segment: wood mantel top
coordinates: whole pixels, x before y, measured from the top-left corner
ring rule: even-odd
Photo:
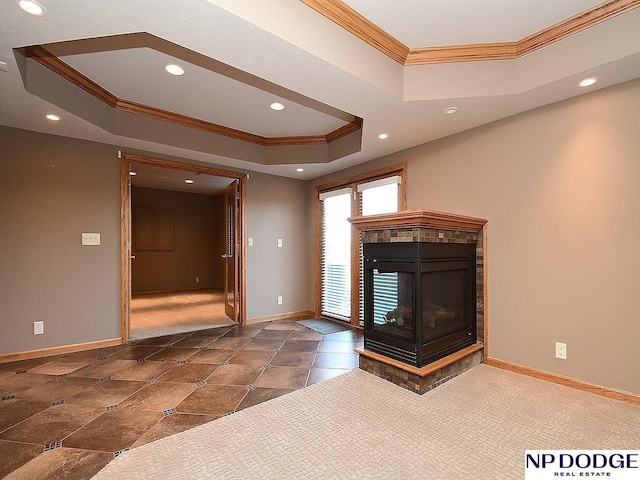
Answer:
[[[485,219],[429,210],[419,209],[421,210],[406,210],[393,213],[355,217],[352,217],[348,219],[353,226],[360,231],[370,231],[405,228],[431,228],[444,230],[448,230],[472,232],[479,232],[488,221]]]

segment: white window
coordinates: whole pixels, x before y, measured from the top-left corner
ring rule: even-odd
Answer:
[[[356,187],[361,194],[361,215],[368,215],[398,212],[398,188],[401,182],[401,176],[392,176],[360,184]]]
[[[320,205],[319,234],[319,276],[320,290],[317,300],[319,314],[356,323],[363,320],[363,283],[362,248],[359,234],[346,219],[352,216],[392,213],[405,208],[403,200],[405,198],[402,181],[406,167],[400,165],[395,167],[342,182],[318,187]],[[394,281],[390,279],[388,288],[393,289]]]
[[[322,256],[321,260],[322,278],[322,314],[349,320],[351,312],[351,226],[347,219],[352,216],[352,188],[346,188],[321,194],[322,210],[321,246]]]

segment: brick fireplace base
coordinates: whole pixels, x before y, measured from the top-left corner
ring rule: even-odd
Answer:
[[[366,371],[415,393],[423,394],[483,362],[483,345],[477,344],[466,348],[421,368],[417,368],[364,349],[355,349],[359,355],[359,367]]]

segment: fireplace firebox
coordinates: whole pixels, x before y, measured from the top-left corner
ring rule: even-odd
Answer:
[[[416,367],[421,367],[476,343],[476,246],[471,244],[460,244],[417,242],[400,242],[396,243],[364,243],[364,273],[365,349]]]

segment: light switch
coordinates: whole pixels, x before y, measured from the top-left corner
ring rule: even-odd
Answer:
[[[100,234],[98,233],[82,233],[82,244],[83,246],[88,245],[100,245]]]
[[[249,237],[248,240],[248,246],[251,247],[253,246],[253,237]]]
[[[282,248],[283,244],[283,240],[282,239],[278,239],[277,242],[277,246],[280,248]]]

